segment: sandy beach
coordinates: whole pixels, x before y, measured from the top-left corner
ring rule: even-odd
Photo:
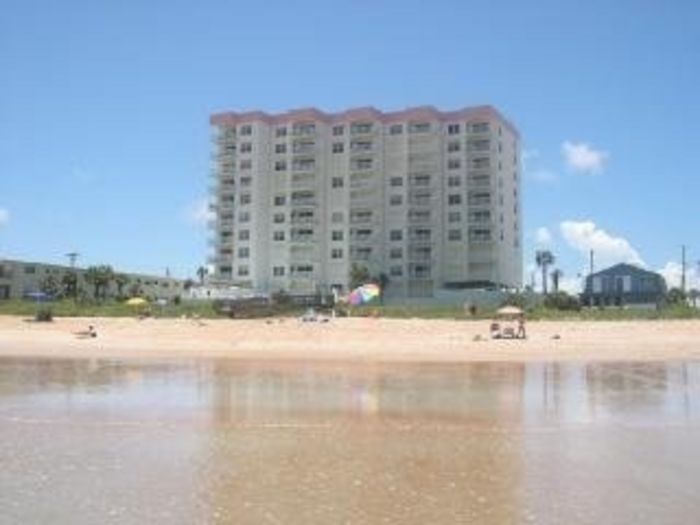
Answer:
[[[100,318],[59,318],[51,323],[36,323],[20,317],[0,316],[0,356],[49,357],[110,357],[114,358],[221,357],[237,359],[340,360],[389,362],[428,362],[609,360],[614,361],[637,360],[691,359],[700,357],[700,321],[582,322],[578,321],[528,322],[528,340],[489,340],[487,321],[349,318],[335,318],[326,323],[303,323],[296,319],[222,320]],[[90,326],[95,325],[98,334],[97,338],[83,338],[74,334]]]

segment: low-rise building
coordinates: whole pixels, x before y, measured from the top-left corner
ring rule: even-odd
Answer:
[[[582,303],[587,306],[651,306],[655,307],[662,303],[665,299],[667,289],[665,279],[660,274],[646,270],[630,264],[622,263],[592,274],[587,277],[584,291],[581,295]]]
[[[54,264],[15,260],[0,259],[0,300],[25,298],[35,296],[40,293],[45,293],[50,296],[64,296],[68,286],[72,286],[70,276],[75,275],[74,286],[79,295],[92,296],[94,291],[94,285],[90,280],[87,269]],[[122,297],[138,295],[154,299],[172,299],[183,294],[185,282],[176,278],[130,273],[114,272],[114,278],[110,279],[104,291],[106,297]]]

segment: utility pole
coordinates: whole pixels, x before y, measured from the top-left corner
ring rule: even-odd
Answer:
[[[681,289],[684,294],[686,293],[686,246],[682,245],[682,262],[681,285]]]
[[[76,261],[80,254],[76,252],[70,252],[64,255],[69,259],[69,264],[72,270],[73,269],[75,268]]]

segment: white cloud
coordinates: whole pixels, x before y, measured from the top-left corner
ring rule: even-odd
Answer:
[[[8,210],[4,208],[0,208],[0,226],[4,226],[5,225],[9,222],[10,218],[10,214]]]
[[[184,215],[187,222],[199,226],[205,226],[209,220],[213,220],[215,217],[214,213],[209,208],[209,201],[205,198],[201,198],[189,205],[185,211]]]
[[[680,263],[669,261],[661,268],[657,271],[665,278],[668,288],[681,286],[682,267]],[[700,274],[697,268],[691,265],[686,265],[686,289],[688,290],[693,288],[700,289]]]
[[[544,227],[539,227],[535,233],[535,241],[537,245],[543,246],[550,245],[552,241],[552,237],[551,233],[548,228]]]
[[[644,262],[637,251],[626,239],[612,235],[600,228],[592,221],[563,221],[560,225],[560,233],[569,246],[588,257],[590,250],[594,250],[594,261],[596,269],[601,269],[617,263],[624,262],[644,266]]]
[[[562,152],[565,158],[568,167],[577,172],[588,174],[594,174],[601,173],[604,169],[609,156],[607,152],[595,149],[583,142],[575,143],[566,140],[562,145]]]

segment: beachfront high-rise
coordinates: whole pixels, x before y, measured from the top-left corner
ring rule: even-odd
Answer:
[[[347,290],[352,265],[366,268],[372,276],[388,275],[388,294],[409,297],[432,297],[438,289],[520,286],[522,281],[521,202],[518,131],[496,110],[488,105],[455,111],[441,112],[432,107],[419,107],[396,112],[382,112],[372,108],[358,108],[339,113],[325,113],[316,109],[301,109],[273,115],[262,112],[222,112],[211,116],[214,143],[212,205],[215,214],[212,258],[215,279],[250,286],[260,292],[285,291],[292,294],[328,293],[332,286]]]

